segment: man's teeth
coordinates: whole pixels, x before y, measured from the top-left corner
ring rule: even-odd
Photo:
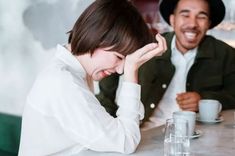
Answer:
[[[196,37],[196,33],[188,32],[186,32],[185,35],[188,39],[194,39]]]

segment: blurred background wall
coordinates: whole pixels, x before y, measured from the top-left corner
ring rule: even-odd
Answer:
[[[4,112],[12,114],[21,115],[25,102],[26,97],[37,74],[50,59],[53,55],[57,43],[63,44],[67,42],[67,37],[66,32],[70,30],[77,18],[81,13],[93,0],[0,0],[0,112]],[[224,0],[227,8],[226,16],[223,23],[211,31],[209,33],[221,39],[234,46],[235,46],[235,0]],[[152,12],[152,16],[154,16],[154,21],[148,18],[146,22],[150,21],[149,25],[154,28],[158,29],[162,32],[172,30],[162,20],[158,13],[156,14]],[[141,0],[146,2],[151,0]]]
[[[0,0],[0,111],[12,114],[20,115],[22,113],[25,102],[26,96],[30,89],[35,78],[38,73],[49,60],[52,56],[57,43],[61,43],[62,44],[67,42],[67,37],[66,32],[70,30],[77,18],[81,13],[93,0]]]

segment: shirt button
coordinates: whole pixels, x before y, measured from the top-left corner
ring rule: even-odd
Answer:
[[[168,86],[166,84],[162,84],[162,88],[166,89],[165,88]]]
[[[155,104],[153,102],[151,105],[150,103],[150,108],[153,108],[151,109],[155,108]]]
[[[185,84],[188,86],[190,86],[190,83]]]

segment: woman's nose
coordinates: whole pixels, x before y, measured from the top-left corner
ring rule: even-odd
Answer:
[[[124,70],[124,61],[123,59],[117,67],[116,66],[116,71],[118,74],[122,74]]]

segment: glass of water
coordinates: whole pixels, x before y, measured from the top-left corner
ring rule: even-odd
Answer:
[[[188,121],[184,119],[168,119],[166,123],[165,129],[164,148],[164,156],[189,156],[190,154],[190,143],[189,134]]]

